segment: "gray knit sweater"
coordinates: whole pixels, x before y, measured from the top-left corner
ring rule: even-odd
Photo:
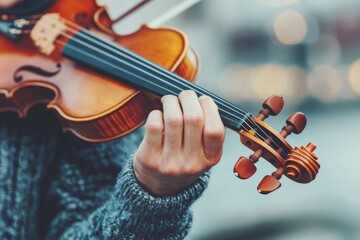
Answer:
[[[19,120],[14,114],[0,113],[0,239],[181,239],[185,237],[191,225],[192,217],[189,207],[202,193],[207,186],[208,178],[207,173],[199,179],[192,185],[177,195],[166,197],[154,197],[142,189],[135,179],[132,167],[132,158],[128,156],[135,151],[142,138],[142,129],[121,139],[105,143],[95,144],[82,141],[68,133],[62,133],[59,125],[54,117],[41,109],[35,109],[30,116],[23,120]]]

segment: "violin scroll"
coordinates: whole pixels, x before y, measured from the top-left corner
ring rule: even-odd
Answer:
[[[317,156],[313,152],[316,148],[315,144],[309,143],[306,147],[296,148],[291,151],[285,163],[285,175],[294,181],[301,183],[308,183],[315,179],[321,165],[317,161]]]
[[[255,163],[262,157],[272,164],[277,169],[272,174],[264,177],[257,188],[260,193],[265,194],[271,193],[281,186],[280,179],[283,175],[294,181],[301,183],[308,183],[315,179],[320,166],[317,161],[317,157],[313,152],[316,146],[310,142],[306,147],[297,148],[299,147],[292,148],[285,139],[290,133],[299,134],[305,129],[307,121],[305,115],[300,112],[295,113],[287,119],[286,124],[279,133],[263,122],[270,114],[274,116],[280,113],[284,104],[283,99],[278,96],[270,96],[263,104],[263,108],[256,118],[252,118],[248,127],[239,132],[241,142],[255,152],[248,158],[241,156],[234,167],[234,172],[237,177],[241,179],[246,179],[252,176],[257,170]]]

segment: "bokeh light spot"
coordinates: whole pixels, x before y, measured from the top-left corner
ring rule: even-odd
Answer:
[[[352,90],[358,95],[360,95],[360,59],[356,61],[349,67],[349,82]]]
[[[328,65],[320,65],[315,67],[308,77],[308,85],[310,93],[312,96],[324,102],[333,102],[339,99],[340,95],[343,85],[343,77],[340,71],[336,68],[332,66]]]
[[[254,92],[259,99],[266,99],[269,95],[277,94],[282,96],[285,94],[288,87],[288,81],[289,77],[288,73],[284,67],[280,65],[276,64],[266,64],[258,67],[254,72],[252,83],[252,87]]]
[[[308,30],[306,22],[303,16],[299,13],[295,11],[285,11],[276,17],[275,21],[273,26],[275,35],[279,42],[288,45],[292,45],[300,43],[306,36]]]

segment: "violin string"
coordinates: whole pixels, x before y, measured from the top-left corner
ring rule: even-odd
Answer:
[[[172,90],[165,88],[161,86],[158,87],[165,89],[163,90],[167,90],[170,94],[176,95],[176,92],[173,92]],[[225,116],[222,116],[222,118],[226,118],[224,119],[231,121],[235,123],[236,123],[238,122],[233,119],[229,118]],[[60,40],[56,40],[57,43],[63,46],[67,45],[66,44],[66,43]],[[73,49],[81,52],[85,54],[87,53],[81,50],[77,49],[76,50],[73,46],[69,46],[67,47],[73,48]],[[100,59],[100,61],[104,61],[102,62],[112,65],[113,67],[117,67],[118,66],[111,64],[113,63],[109,63]],[[146,79],[139,77],[140,78],[144,80],[146,80]],[[247,127],[251,128],[252,127],[248,125]],[[87,55],[90,56],[92,55]],[[249,130],[251,129],[246,129]],[[128,73],[130,73],[129,71]]]
[[[91,36],[89,33],[85,34],[85,29],[78,25],[68,20],[64,19],[68,24],[72,25],[78,29],[78,32],[76,29],[68,28],[72,33],[77,34],[77,33],[82,36],[86,39],[94,43],[111,51],[116,54],[120,57],[124,57],[128,60],[130,60],[149,70],[156,72],[165,77],[167,77],[173,81],[178,83],[186,87],[193,87],[195,88],[200,87],[188,81],[184,81],[182,78],[163,68],[154,68],[154,63],[149,61],[134,54],[128,50],[123,48],[119,48],[119,45],[115,45],[115,44],[108,41],[103,40],[94,38],[90,38]],[[202,89],[207,95],[212,97],[213,99],[217,99],[218,101],[228,105],[227,107],[231,110],[235,109],[236,113],[247,113],[236,106],[232,104],[217,96],[205,89]],[[162,78],[158,80],[164,81]],[[103,47],[101,44],[105,44]],[[119,59],[112,57],[117,60]]]
[[[229,114],[230,115],[231,115],[236,118],[239,118],[235,115],[230,113],[225,110],[220,108],[220,110],[224,111],[224,112]],[[61,34],[64,36],[70,39],[71,36],[68,35],[64,33],[65,34]],[[158,79],[162,81],[164,80],[160,79]],[[89,38],[87,36],[84,37]],[[78,39],[77,42],[79,42]],[[174,91],[173,94],[175,94]],[[166,83],[168,84],[167,81]],[[234,122],[236,121],[231,121]],[[97,48],[96,50],[98,50]],[[111,48],[110,50],[112,50]],[[166,90],[168,90],[167,88]],[[229,119],[228,117],[227,119]]]
[[[101,42],[98,40],[98,42],[93,41],[98,39],[95,38],[90,38],[82,32],[74,32],[75,29],[70,28],[67,26],[66,25],[67,30],[71,31],[76,34],[77,33],[79,33],[83,35],[85,39],[90,40],[95,44],[102,43],[108,43],[104,41],[102,42]],[[251,121],[257,128],[258,129],[263,132],[264,135],[269,139],[270,139],[270,143],[272,142],[276,146],[279,148],[279,147],[276,142],[272,140],[273,139],[269,137],[266,132],[264,132],[251,118],[247,118],[251,120]],[[263,140],[265,140],[265,138],[261,136],[263,135],[257,133],[245,120],[244,122],[248,127],[256,132],[259,138],[260,138]],[[93,46],[90,45],[83,41],[79,39],[80,41],[76,41],[80,43],[80,44],[84,44],[89,46],[93,48],[94,50]],[[69,35],[63,32],[62,35],[68,38],[69,39],[73,38],[72,36]],[[219,108],[221,110],[228,114],[233,116],[237,118],[238,117],[228,112],[223,109]],[[114,49],[110,49],[107,47],[109,50],[114,52],[114,50],[120,50],[118,46],[116,46],[117,48],[114,47]],[[164,79],[158,79],[161,81],[167,83],[165,84],[169,84],[168,82],[163,80]],[[237,122],[233,120],[223,116],[225,118],[233,122]],[[185,81],[181,79],[181,80],[180,84],[185,83],[187,82]],[[245,113],[245,115],[239,112],[237,113],[245,117],[246,115]],[[103,51],[95,48],[96,51],[100,51],[100,53],[105,51]],[[67,21],[73,25],[77,25],[67,20],[65,21]],[[136,62],[136,59],[131,59]],[[113,57],[113,55],[111,55],[109,56]],[[145,66],[148,68],[149,68],[149,66]],[[177,88],[181,90],[183,89],[179,88]],[[77,39],[75,39],[75,37],[74,40],[79,40]],[[108,44],[109,46],[110,48],[110,44]],[[166,89],[167,91],[170,89]],[[176,93],[172,93],[175,94],[176,96]],[[240,110],[243,112],[245,111]],[[83,31],[85,30],[83,29],[82,29]],[[128,66],[130,65],[128,64],[127,64]],[[174,85],[173,85],[173,86],[177,87]],[[214,99],[215,101],[217,100],[215,99]],[[120,59],[115,59],[118,60]],[[140,70],[142,69],[137,69]],[[168,77],[170,76],[165,76]],[[175,78],[174,81],[176,80]],[[108,55],[107,53],[105,52]]]
[[[72,48],[72,49],[80,52],[93,58],[93,56],[82,50],[76,48],[70,45],[68,47]],[[162,89],[167,91],[171,94],[176,95],[176,92],[175,92],[170,89],[164,87],[160,85],[155,85],[158,87],[162,88]],[[119,68],[118,66],[106,61],[101,59],[102,58],[95,58],[99,61],[103,61],[102,62],[110,65],[115,68]],[[228,120],[232,121],[232,122],[236,123],[238,122],[233,119],[231,119],[225,116],[221,116]],[[59,40],[56,40],[56,42],[64,46],[66,45],[66,43]],[[148,82],[146,78],[144,78],[137,76],[141,79],[147,82],[147,83],[154,84],[153,82],[149,81]],[[127,72],[126,73],[134,75],[130,72],[125,70],[123,70]],[[181,88],[177,88],[178,90]],[[249,127],[251,127],[250,125]]]
[[[182,79],[175,75],[170,75],[169,71],[164,71],[160,72],[155,68],[151,66],[142,65],[142,67],[146,67],[148,69],[156,72],[162,75],[171,79],[171,80],[179,82],[182,86],[184,83],[186,87],[192,86],[190,87],[198,87],[198,86]],[[114,44],[113,48],[114,49],[108,48],[112,46],[107,46],[105,45],[106,48],[111,51],[115,53],[120,54],[119,53],[128,55],[126,58],[135,62],[141,65],[142,64],[146,64],[146,62],[141,62],[138,60],[144,60],[140,58],[136,59],[135,60],[134,56],[129,55],[130,53],[123,51],[124,49],[119,49],[119,46],[115,45]],[[90,36],[83,34],[83,32],[73,31],[75,30],[68,27],[67,28],[68,30],[75,34],[77,33],[81,34],[84,38],[91,41],[96,44],[102,43],[97,39],[93,39],[88,37]],[[205,89],[201,89],[204,91],[205,90],[207,95],[211,96],[214,100],[216,97],[220,103],[220,101],[224,104],[231,104],[226,102],[222,99],[213,94]],[[84,30],[82,27],[72,22],[65,19],[64,19],[67,23],[72,25],[80,30]],[[234,104],[230,110],[233,110],[233,108],[239,112],[235,112],[240,114],[242,113],[246,113],[245,111],[238,109]],[[174,76],[178,77],[181,81],[176,81],[179,79],[173,79]],[[66,35],[66,37],[70,39],[71,37],[72,36]],[[113,57],[113,55],[111,55],[113,59],[117,60],[119,59]],[[109,45],[109,43],[107,42],[102,42],[104,43]],[[159,79],[160,81],[164,81],[163,79]],[[128,58],[133,56],[133,59]],[[122,55],[117,55],[122,57],[124,56]],[[93,41],[95,40],[99,41],[97,42]],[[116,50],[120,52],[113,51]],[[224,105],[226,106],[224,107],[230,107],[228,106]],[[52,20],[54,19],[50,19],[48,20]],[[245,116],[247,115],[242,115]]]
[[[72,22],[65,19],[69,24],[73,25],[81,30],[81,27]],[[165,77],[170,77],[171,79],[171,75],[167,76],[162,73],[163,72],[156,71],[156,68],[155,71],[161,74]],[[88,38],[86,39],[90,40],[95,43],[94,40],[85,35],[85,38]],[[138,61],[136,61],[137,59],[133,62],[135,62],[141,65],[142,64],[144,64],[144,62],[142,63]],[[70,35],[62,34],[65,36],[70,39],[71,37]],[[246,112],[239,109],[235,108],[235,110],[242,111],[240,112],[244,113]],[[106,48],[114,52],[114,50],[119,50],[117,49],[109,49],[109,47]],[[212,93],[208,92],[207,94],[209,95],[213,95]],[[152,69],[147,66],[145,66],[149,69],[154,70],[153,68]],[[184,82],[183,79],[180,83],[182,84]],[[81,34],[84,36],[84,34],[81,33],[83,32],[78,32]],[[29,32],[24,32],[24,34],[27,34]],[[68,28],[69,31],[73,30],[69,28]],[[212,96],[210,97],[215,98],[215,96]],[[126,52],[120,52],[123,54]],[[169,71],[167,71],[163,73],[167,73]],[[222,100],[220,97],[218,100]],[[74,33],[76,33],[77,32],[71,31]],[[227,102],[223,101],[224,104]],[[174,79],[171,80],[175,81]],[[229,106],[224,105],[227,107]],[[204,89],[205,90],[207,91],[208,90]],[[238,112],[236,113],[241,113],[239,112]],[[233,110],[232,108],[231,110]]]
[[[126,54],[126,58],[130,60],[129,57],[133,58],[132,60],[137,63],[141,65],[147,63],[144,58],[139,58],[135,55],[125,49],[119,48],[119,46],[114,44],[114,43],[95,38],[91,38],[92,36],[88,33],[86,34],[83,32],[85,29],[77,24],[66,19],[63,19],[69,24],[71,25],[76,29],[68,28],[72,33],[82,35],[85,39],[90,41],[96,44],[104,43],[106,45],[102,47],[104,47],[116,54]],[[179,82],[182,85],[190,83],[181,79],[178,75],[173,75],[180,79],[173,79],[173,76],[169,74],[169,70],[163,71],[158,71],[151,66],[144,65],[147,69],[152,70],[166,77],[169,77],[171,80]],[[228,102],[217,96],[205,89],[204,89],[209,96],[211,96],[214,100],[216,99],[224,104],[231,105],[225,107],[232,107],[231,110],[235,108],[235,112],[244,116],[242,113],[246,113],[246,112],[238,108],[234,105]],[[254,122],[252,118],[248,118],[256,127],[258,129],[272,142],[277,148],[281,147],[274,141],[272,139],[262,128],[260,128],[256,122]],[[120,55],[121,58],[125,55]],[[162,67],[158,69],[163,70]],[[163,82],[165,80],[159,79]],[[262,135],[257,134],[260,136]]]
[[[77,28],[78,28],[79,31],[81,30],[85,30],[82,27],[72,22],[65,19],[64,19],[67,23],[72,25]],[[93,41],[95,40],[87,37],[89,36],[82,34],[84,33],[80,32],[78,32],[80,36],[80,34],[84,36],[87,40],[91,40],[92,42],[97,43]],[[166,76],[164,74],[158,71],[156,71],[158,69],[150,68],[147,66],[144,67],[148,67],[148,69],[154,70],[164,76]],[[68,27],[66,28],[73,33],[77,33],[77,31],[75,32],[76,29],[72,29]],[[111,51],[117,50],[121,50],[119,49],[115,49],[117,48],[111,49],[107,46],[106,47],[107,49]],[[69,39],[72,38],[70,37],[72,36],[63,34],[65,36]],[[129,55],[124,51],[120,51],[120,53]],[[28,34],[30,32],[24,32],[24,34]],[[165,77],[170,77],[171,79],[171,77],[170,75]],[[213,94],[209,92],[208,95]],[[141,60],[141,58],[137,59],[136,60]],[[142,62],[143,65],[146,62]],[[167,73],[169,71],[167,71],[163,73]],[[215,96],[212,96],[212,98],[215,98]],[[219,100],[222,100],[220,97]],[[52,20],[54,19],[50,19],[48,20]],[[138,61],[136,62],[138,63],[140,62]],[[245,114],[245,111],[241,111],[244,112]],[[37,18],[39,18],[38,16]],[[32,25],[34,25],[33,23]],[[132,57],[131,55],[130,57]],[[137,61],[133,61],[135,62]],[[173,78],[172,80],[174,80]],[[204,90],[206,90],[205,88]]]
[[[173,84],[160,78],[155,75],[150,75],[150,73],[146,72],[142,69],[139,68],[135,66],[129,65],[129,63],[123,61],[116,58],[112,55],[110,55],[106,52],[104,52],[93,46],[89,45],[88,43],[84,42],[79,39],[74,38],[72,39],[80,44],[81,44],[85,45],[90,48],[108,56],[120,62],[136,69],[137,70],[154,77],[156,78],[163,83],[164,83],[170,86],[177,88],[177,90],[182,90],[184,89],[180,88]],[[237,116],[231,113],[230,113],[223,109],[220,109],[223,111],[228,114],[232,116],[236,119],[238,120],[242,120],[242,118],[240,118]],[[162,87],[162,86],[150,81],[146,81],[149,83],[155,86],[161,87],[161,88],[165,90],[170,90],[167,88]],[[62,35],[70,39],[71,36],[65,33],[62,34]],[[242,115],[242,117],[245,117],[249,114],[246,114],[238,113]],[[87,54],[85,55],[92,56],[83,51],[80,52],[85,53]],[[109,64],[109,62],[103,61],[105,63]],[[81,50],[77,49],[75,50],[79,51]],[[95,58],[98,60],[101,58]],[[130,75],[134,75],[135,76],[136,75],[132,74]]]
[[[74,50],[79,51],[88,56],[91,58],[93,58],[95,57],[82,50],[74,47],[75,46],[69,45],[67,46],[71,48]],[[115,68],[119,68],[118,66],[108,62],[102,59],[97,59],[97,60],[110,65]],[[166,90],[171,94],[177,95],[175,94],[177,93],[172,91],[172,90],[165,88],[162,86],[157,86],[159,87]],[[254,130],[250,125],[245,122],[244,123],[245,125],[245,129],[249,131],[250,129]],[[231,122],[237,123],[238,122],[225,116],[221,116]],[[258,134],[258,137],[264,141],[266,141],[266,139],[262,136]],[[146,80],[148,79],[137,76],[143,80],[148,81]],[[65,46],[67,44],[63,42],[61,44]],[[149,83],[151,84],[155,84],[154,83],[150,81]],[[132,74],[132,72],[127,72],[128,74]],[[270,138],[269,138],[271,143],[272,139]],[[59,42],[58,39],[57,42]],[[179,89],[178,87],[177,89]]]
[[[270,143],[272,143],[278,148],[280,148],[278,144],[263,130],[250,118],[247,118],[255,125],[257,129],[259,129],[266,138],[270,140],[269,144]],[[74,32],[74,29],[67,27],[70,32],[71,29],[73,33],[77,34],[81,34],[86,39],[91,41],[96,44],[102,43],[97,39],[90,38],[91,34],[90,36],[82,33],[84,32],[77,32],[79,31]],[[65,34],[68,39],[72,38],[78,42],[78,43],[82,43],[93,49],[94,49],[94,47],[85,42],[84,43],[81,39],[77,39],[65,33],[63,33],[64,36]],[[244,122],[247,126],[248,127],[257,133],[258,137],[264,141],[267,139],[264,137],[255,130],[245,121]],[[114,49],[109,49],[109,47],[107,47],[109,50],[114,52],[118,54],[115,50],[120,50],[119,46],[114,45]],[[223,109],[219,108],[221,110],[235,117],[238,117],[228,112],[227,112]],[[167,84],[169,84],[170,83],[162,79],[158,79],[161,81]],[[106,54],[107,55],[113,58],[114,58],[113,55],[110,55],[105,52]],[[181,79],[180,83],[184,83],[185,81]],[[75,26],[77,27],[81,30],[81,26]],[[68,22],[74,25],[77,25],[69,21]],[[96,51],[102,50],[95,48]],[[242,113],[237,113],[242,115],[244,116]],[[145,67],[149,68],[149,65]],[[225,118],[229,120],[230,119],[225,117]],[[103,43],[104,43],[108,43],[104,41]],[[126,64],[129,66],[128,62]],[[235,121],[231,120],[233,121],[231,122],[237,122]],[[172,93],[175,94],[176,96],[176,93]],[[118,60],[117,57],[116,60]],[[173,86],[177,87],[174,85],[173,85]]]
[[[279,148],[279,147],[276,142],[271,139],[273,138],[271,138],[250,118],[247,119],[250,119],[257,128],[258,129],[263,132],[264,135],[267,136],[268,139],[270,139],[270,144],[271,142],[275,145]],[[252,127],[245,121],[244,123],[251,129],[257,133],[258,137],[262,139],[263,140],[265,140],[265,138],[260,135],[256,130],[252,129]],[[70,36],[65,33],[63,33],[64,36],[70,39],[73,37],[71,36]],[[94,42],[94,40],[85,35],[85,38],[88,39],[89,39],[96,44],[96,42]],[[85,42],[84,42],[79,39],[82,43],[89,46],[90,45]],[[74,31],[74,29],[72,29],[67,26],[67,29],[70,30]],[[225,112],[227,112],[226,111],[220,108],[219,109],[221,110]],[[162,80],[161,78],[160,81],[164,82],[163,78]],[[98,51],[101,49],[96,49],[94,50]],[[166,82],[164,83],[168,84],[170,83]],[[77,33],[79,32],[75,32],[75,34]],[[115,50],[109,49],[113,51]],[[76,40],[78,39],[73,38]],[[244,114],[239,113],[242,115]],[[105,42],[104,42],[105,44],[107,43]],[[118,45],[117,48],[119,48]],[[112,54],[111,57],[113,57]],[[182,82],[184,82],[183,79]],[[232,114],[231,114],[231,115],[235,116]],[[106,52],[105,53],[108,55]],[[80,33],[82,33],[81,31]],[[92,47],[91,45],[90,47]],[[180,90],[182,90],[181,88]],[[226,119],[228,119],[227,117]],[[235,122],[234,120],[233,122]]]
[[[171,94],[177,95],[177,93],[173,91],[169,88],[163,86],[169,85],[173,87],[177,90],[183,90],[183,89],[166,81],[161,81],[164,83],[161,85],[159,85],[153,82],[141,77],[138,75],[131,72],[126,71],[127,73],[128,74],[136,76],[149,84],[159,87],[165,90]],[[113,67],[118,69],[122,69],[119,66],[115,65],[110,62],[105,61],[99,58],[94,58],[99,61],[101,60],[102,62],[112,66]],[[233,114],[228,112],[220,107],[219,106],[219,110],[224,112],[238,120],[242,119]],[[76,49],[76,51],[79,51],[89,57],[93,57],[93,56],[79,49]],[[228,120],[229,120],[234,123],[238,123],[238,122],[223,115],[221,116]],[[253,129],[245,120],[244,125],[248,126],[247,127],[247,130]],[[79,39],[75,39],[75,38],[72,40],[79,42],[77,43],[81,43],[83,42]],[[262,140],[266,140],[260,135],[259,135]],[[75,50],[73,46],[69,45],[68,47],[70,47],[74,49]],[[87,43],[83,43],[85,44],[89,46]],[[125,71],[124,69],[121,70]],[[247,115],[242,115],[245,116]]]
[[[88,37],[92,37],[89,33],[89,36],[83,33],[81,30],[85,31],[81,27],[72,22],[65,19],[63,20],[65,20],[72,25],[73,25],[79,29],[79,31],[80,32],[75,32],[73,31],[77,29],[72,29],[67,26],[66,27],[69,31],[71,30],[74,34],[78,33],[82,34],[80,35],[84,35],[87,40],[90,40],[95,43],[94,40],[94,39],[99,41],[100,44],[101,42],[99,38],[99,40],[95,38],[90,38]],[[270,144],[271,142],[275,145],[279,148],[279,147],[273,139],[267,135],[267,133],[262,130],[253,120],[252,118],[248,118],[257,128],[258,129],[270,140]],[[244,124],[246,124],[249,129],[247,129],[248,131],[251,129],[257,134],[260,139],[265,140],[265,138],[263,137],[255,130],[245,121],[244,120]],[[114,50],[118,50],[117,51],[121,50],[118,45],[117,47],[115,44],[114,49],[110,49],[107,47],[109,50],[114,52]],[[230,103],[220,98],[217,97],[219,96],[214,95],[214,96],[221,100],[224,104],[226,104],[230,105]],[[222,117],[235,123],[239,123],[238,122],[224,116],[222,116]],[[237,118],[238,117],[234,115],[225,111],[224,109],[218,108],[221,110]],[[180,78],[180,84],[183,83],[189,83]],[[239,109],[235,106],[236,105],[231,104],[236,109],[239,111],[244,112],[246,112]],[[108,42],[103,41],[103,43],[108,45],[111,46]],[[210,93],[209,95],[213,95],[211,92],[209,92],[205,89],[201,89],[204,91],[204,90]],[[71,36],[67,35],[66,37],[71,40]],[[248,114],[244,115],[242,113],[238,112],[238,114],[245,116]],[[31,21],[31,25],[34,25],[34,23],[35,22]],[[176,92],[171,92],[171,93],[176,95]],[[65,43],[61,44],[65,46],[67,44]],[[164,82],[163,78],[162,80],[161,78],[160,81]],[[87,45],[89,45],[87,43],[82,41],[84,43]],[[123,54],[127,52],[123,51],[122,51]],[[135,57],[133,56],[129,55],[129,57]],[[35,19],[35,17],[30,18],[33,19]],[[29,32],[25,32],[26,35]],[[142,60],[140,57],[138,60]],[[148,68],[153,66],[147,66]],[[168,71],[164,72],[164,73],[168,73]],[[171,77],[171,75],[165,77]],[[149,68],[152,70],[153,70],[153,68]],[[174,76],[178,77],[179,76],[174,75]],[[169,91],[169,89],[165,89],[168,91]],[[197,86],[195,85],[193,84],[193,86]],[[224,105],[227,107],[230,107],[228,106]],[[65,35],[65,34],[66,33],[62,34]],[[112,43],[111,43],[112,45],[114,44]],[[137,62],[138,64],[140,63],[138,62]],[[144,64],[144,63],[145,62],[141,63]],[[156,71],[156,72],[160,73],[157,71]],[[167,84],[169,83],[167,82],[166,82]],[[180,90],[182,90],[181,87]],[[217,100],[215,99],[214,99],[215,101]]]

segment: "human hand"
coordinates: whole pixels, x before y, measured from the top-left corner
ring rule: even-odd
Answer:
[[[149,115],[145,127],[145,136],[140,146],[135,155],[133,164],[136,178],[143,187],[153,194],[160,196],[172,195],[180,191],[191,184],[207,170],[218,163],[222,154],[225,131],[224,126],[220,118],[217,106],[211,98],[206,96],[198,97],[193,91],[187,90],[180,93],[178,97],[170,95],[165,96],[161,99],[163,106],[163,112],[156,110],[152,111]]]

